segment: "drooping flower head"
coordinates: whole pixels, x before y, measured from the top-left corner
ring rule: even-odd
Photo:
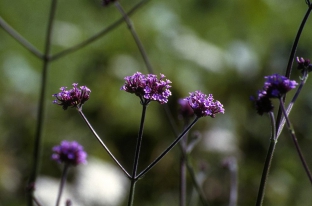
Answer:
[[[212,94],[207,95],[202,93],[201,91],[196,91],[192,93],[191,92],[189,97],[185,98],[186,102],[187,100],[189,104],[193,110],[196,116],[200,117],[209,116],[214,118],[217,113],[223,113],[223,115],[225,111],[222,104],[218,101],[217,100],[215,101]]]
[[[296,58],[298,65],[298,69],[302,71],[302,72],[307,71],[309,72],[312,71],[312,64],[311,64],[309,59],[305,59],[302,57],[299,58],[299,57]]]
[[[78,142],[74,141],[70,142],[70,141],[63,140],[60,145],[54,146],[52,150],[53,151],[52,158],[54,160],[58,162],[59,163],[63,163],[75,166],[79,164],[83,164],[87,163],[86,159],[87,155],[83,148]]]
[[[187,100],[186,102],[185,99],[179,99],[178,102],[179,106],[180,104],[179,112],[179,116],[185,119],[188,118],[190,118],[194,116],[194,112],[192,108],[189,104]]]
[[[77,86],[78,86],[78,83],[73,83],[73,88],[66,91],[67,87],[62,87],[60,88],[61,92],[51,95],[56,98],[53,102],[55,104],[61,105],[65,111],[68,107],[72,107],[81,108],[82,106],[89,98],[91,91],[88,87],[84,86],[80,86],[80,90]]]
[[[162,104],[166,103],[168,102],[168,98],[171,94],[171,91],[169,90],[171,81],[167,79],[164,80],[165,76],[162,74],[160,74],[160,78],[158,80],[157,75],[152,74],[148,74],[147,76],[137,71],[134,75],[125,77],[125,84],[120,89],[130,93],[134,93],[136,95],[140,97],[142,103],[147,102],[147,103],[151,101],[157,101]]]

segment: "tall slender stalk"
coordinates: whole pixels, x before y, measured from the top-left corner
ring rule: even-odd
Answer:
[[[138,164],[139,160],[140,152],[142,141],[144,126],[145,119],[147,106],[148,106],[149,100],[145,100],[147,101],[141,101],[142,105],[142,112],[140,125],[139,132],[137,140],[137,144],[136,144],[134,160],[133,169],[131,179],[130,189],[129,193],[128,206],[132,206],[134,197],[135,185],[137,181],[136,176]]]
[[[66,182],[68,170],[69,168],[69,164],[64,164],[64,166],[61,179],[60,185],[57,198],[56,202],[56,206],[60,206],[59,205],[61,198],[64,187]]]
[[[33,45],[21,35],[14,29],[1,17],[0,18],[0,26],[10,35],[18,42],[28,50],[36,56],[41,59],[45,58],[44,57],[44,55]]]
[[[107,34],[118,26],[122,24],[124,21],[124,17],[122,17],[110,25],[106,28],[102,30],[96,34],[92,36],[86,40],[74,46],[64,50],[50,57],[50,60],[53,61],[72,53],[81,49],[97,40],[106,34]],[[151,0],[142,0],[133,7],[130,11],[125,14],[128,16],[129,16],[133,14],[141,7]]]
[[[154,166],[172,149],[184,136],[195,124],[198,121],[199,117],[196,117],[190,125],[174,140],[157,158],[148,166],[137,176],[136,175],[135,179],[138,179],[144,175]]]
[[[57,4],[57,0],[52,0],[51,3],[50,12],[47,29],[45,47],[43,62],[43,68],[41,80],[41,88],[39,100],[39,104],[37,114],[37,125],[36,129],[34,147],[33,160],[32,169],[29,180],[28,184],[28,188],[31,188],[29,192],[28,193],[28,205],[31,206],[33,205],[33,201],[32,199],[34,191],[34,188],[39,168],[41,152],[42,131],[42,127],[44,122],[44,102],[47,82],[47,78],[49,65],[49,58],[51,43],[51,38],[53,29],[53,25]]]
[[[303,155],[296,137],[295,132],[293,128],[287,115],[287,113],[284,106],[282,98],[280,98],[280,106],[282,110],[284,116],[286,120],[286,124],[288,128],[290,134],[294,143],[298,154],[303,166],[306,173],[309,179],[311,184],[312,184],[312,176],[308,166]]]
[[[89,128],[94,135],[102,146],[106,151],[109,155],[115,162],[126,175],[128,178],[132,178],[131,177],[127,171],[125,169],[119,162],[116,158],[108,148],[96,132],[93,128],[92,126],[87,119],[82,111],[82,108],[78,109],[78,111],[81,116],[86,123]]]
[[[286,77],[289,78],[291,73],[293,63],[296,51],[301,35],[302,32],[312,9],[312,6],[309,2],[308,4],[309,8],[307,9],[306,13],[303,18],[298,30],[292,47],[289,58],[286,70]],[[282,115],[282,111],[280,106],[279,108],[276,120],[276,128],[279,128],[280,126]],[[284,103],[285,101],[286,95],[284,95],[283,100]]]
[[[262,174],[260,185],[258,193],[257,201],[256,202],[256,206],[261,206],[263,202],[265,192],[265,188],[268,177],[271,164],[273,157],[274,152],[277,141],[276,134],[276,130],[274,116],[273,112],[270,112],[269,114],[271,122],[272,129],[271,132],[270,144],[268,152],[266,158]]]
[[[154,73],[150,62],[146,52],[143,45],[140,40],[129,17],[123,9],[119,2],[117,1],[114,2],[117,9],[119,10],[123,17],[137,45],[144,61],[148,71],[150,72],[148,73]]]

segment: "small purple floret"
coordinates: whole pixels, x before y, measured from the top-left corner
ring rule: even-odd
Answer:
[[[63,163],[75,166],[79,164],[84,164],[88,162],[86,161],[87,153],[83,150],[83,146],[81,146],[78,142],[74,141],[70,142],[65,140],[61,142],[61,144],[54,147],[53,147],[52,151],[54,152],[52,155],[52,159],[58,162],[59,163]]]
[[[171,96],[171,91],[169,90],[171,82],[170,80],[164,80],[165,76],[162,74],[160,74],[160,78],[158,80],[157,75],[152,74],[148,74],[147,76],[137,71],[134,75],[125,77],[125,84],[120,89],[130,93],[133,93],[138,96],[142,99],[149,100],[146,102],[153,101],[157,101],[161,104],[167,103],[168,101],[168,97]]]
[[[55,104],[61,105],[65,111],[68,107],[72,107],[81,108],[82,106],[89,98],[91,91],[88,87],[84,86],[81,86],[79,90],[78,85],[78,83],[73,83],[73,88],[69,90],[65,90],[68,88],[66,87],[61,87],[60,90],[62,91],[53,95],[52,96],[56,98],[53,102]]]
[[[201,91],[196,91],[192,93],[189,94],[191,95],[183,100],[189,101],[188,102],[189,104],[193,110],[196,116],[200,117],[209,116],[214,118],[217,113],[223,113],[223,115],[225,111],[222,104],[218,101],[217,100],[215,101],[212,94],[207,95],[202,93]]]
[[[186,118],[192,118],[190,117],[194,116],[194,112],[190,105],[189,105],[188,101],[187,101],[184,99],[179,99],[178,102],[179,106],[180,104],[179,113],[179,117]]]

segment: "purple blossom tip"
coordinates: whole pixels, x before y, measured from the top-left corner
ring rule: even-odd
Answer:
[[[179,113],[179,117],[186,118],[184,119],[189,118],[190,118],[194,116],[194,112],[192,108],[189,104],[187,100],[183,99],[179,99],[178,102],[179,106],[180,104]]]
[[[223,113],[223,115],[225,111],[222,104],[219,101],[215,100],[214,99],[212,94],[207,95],[202,93],[201,91],[196,91],[192,93],[190,93],[190,96],[186,98],[185,99],[193,110],[196,116],[199,117],[209,116],[214,118],[217,113]]]
[[[298,69],[304,71],[304,70],[308,70],[309,72],[312,71],[312,64],[311,66],[310,61],[309,59],[305,59],[302,57],[299,58],[299,57],[296,58],[298,65]]]
[[[259,91],[258,94],[259,97],[267,96],[269,98],[278,98],[282,96],[292,89],[297,88],[295,87],[299,84],[297,82],[293,80],[290,80],[286,77],[278,74],[274,74],[272,75],[263,77],[266,79],[266,80],[264,84],[263,90]]]
[[[61,92],[51,95],[56,98],[53,102],[55,104],[61,105],[65,111],[68,107],[72,107],[81,108],[82,106],[89,98],[91,91],[88,87],[84,86],[80,86],[82,87],[78,88],[78,83],[74,83],[72,84],[73,88],[66,91],[67,87],[62,87],[60,88]]]
[[[148,103],[151,101],[157,101],[161,104],[167,103],[168,101],[168,97],[171,96],[171,91],[169,90],[171,82],[170,80],[166,79],[164,79],[165,75],[161,74],[159,79],[158,80],[157,75],[151,74],[149,74],[145,75],[139,72],[137,72],[131,76],[128,76],[124,78],[125,82],[121,89],[127,92],[132,93],[140,97],[143,104],[145,102]],[[142,100],[146,100],[144,102]]]
[[[83,150],[83,146],[81,146],[78,142],[74,141],[70,142],[70,141],[63,140],[60,145],[54,146],[52,150],[53,152],[52,156],[52,160],[54,160],[58,162],[59,163],[63,163],[75,166],[81,164],[85,164],[87,163],[86,156],[87,158],[87,153]]]

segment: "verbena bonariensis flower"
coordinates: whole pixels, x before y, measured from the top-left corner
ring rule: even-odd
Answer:
[[[136,95],[140,97],[142,103],[148,103],[151,101],[157,101],[162,104],[166,103],[168,102],[168,98],[171,94],[171,91],[169,90],[171,81],[167,79],[164,80],[165,76],[165,75],[161,74],[159,79],[158,80],[157,75],[152,74],[148,74],[147,76],[137,71],[134,75],[125,77],[125,84],[120,89],[130,93],[134,93]],[[142,100],[147,100],[145,101]]]
[[[193,110],[196,116],[199,117],[209,116],[214,118],[217,113],[223,113],[223,115],[225,111],[222,104],[218,101],[217,100],[215,101],[212,94],[207,95],[202,93],[201,91],[196,91],[194,92],[189,94],[191,95],[183,100],[186,100]]]
[[[286,77],[278,74],[274,74],[272,75],[263,77],[266,79],[263,89],[258,91],[258,93],[257,97],[250,97],[251,100],[255,102],[256,109],[258,113],[258,114],[262,115],[269,112],[273,111],[273,107],[274,108],[270,99],[273,98],[279,98],[286,94],[290,90],[295,88],[298,84],[295,80],[290,80]]]
[[[258,93],[258,97],[260,98],[264,96],[268,97],[269,98],[279,98],[285,94],[292,89],[294,89],[298,84],[297,82],[293,80],[290,80],[286,77],[278,74],[274,74],[272,75],[263,77],[266,79],[266,80],[264,84],[263,90],[262,90]]]
[[[75,166],[79,164],[83,164],[87,163],[86,159],[87,155],[83,148],[78,142],[74,141],[70,142],[70,141],[63,140],[60,145],[54,146],[52,150],[54,152],[52,155],[52,159],[60,163],[63,163]]]
[[[61,105],[65,111],[68,107],[74,107],[81,108],[82,106],[89,98],[91,91],[88,87],[84,86],[80,86],[80,90],[77,86],[78,86],[78,83],[73,83],[73,88],[66,91],[67,87],[62,87],[60,88],[61,92],[51,95],[54,96],[56,99],[52,102],[55,104]]]
[[[183,118],[192,118],[190,117],[194,116],[194,112],[190,105],[189,105],[188,101],[186,101],[183,99],[179,99],[178,102],[179,106],[180,104],[179,112],[179,116]]]
[[[303,72],[305,70],[309,71],[308,72],[312,71],[312,64],[310,64],[310,60],[309,59],[305,59],[302,57],[299,58],[299,57],[296,58],[298,65],[298,69],[302,71]]]

